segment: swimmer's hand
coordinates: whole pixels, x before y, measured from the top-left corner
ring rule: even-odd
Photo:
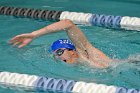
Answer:
[[[31,33],[26,33],[28,34],[24,34],[18,35],[12,38],[9,42],[11,44],[13,44],[13,46],[19,45],[18,48],[21,48],[25,46],[31,42],[35,37],[35,35]]]

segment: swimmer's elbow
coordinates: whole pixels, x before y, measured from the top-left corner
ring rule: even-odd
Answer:
[[[63,20],[68,27],[66,28],[69,29],[75,26],[75,25],[71,20],[67,19]]]

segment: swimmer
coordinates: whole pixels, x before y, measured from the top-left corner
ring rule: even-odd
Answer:
[[[12,38],[9,42],[14,45],[14,46],[19,45],[18,48],[21,48],[25,46],[31,42],[34,39],[38,37],[43,35],[52,33],[62,31],[66,31],[70,39],[71,40],[65,39],[61,39],[57,40],[52,44],[51,49],[52,53],[58,58],[64,62],[71,64],[75,63],[78,60],[83,60],[83,62],[87,62],[91,65],[95,67],[102,68],[108,67],[108,65],[111,60],[101,51],[93,46],[92,45],[87,39],[80,29],[71,21],[67,19],[52,24],[38,30],[34,31],[30,33],[26,33],[24,34],[18,35]]]

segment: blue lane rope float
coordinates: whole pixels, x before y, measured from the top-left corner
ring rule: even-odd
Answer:
[[[120,16],[114,16],[110,15],[106,16],[107,15],[101,15],[95,14],[92,18],[91,20],[93,21],[91,21],[93,25],[104,27],[111,28],[120,28],[120,22],[122,17]]]
[[[22,74],[16,73],[4,72],[0,72],[0,85],[5,87],[18,89],[20,88],[20,90],[22,89],[35,91],[40,92],[50,91],[55,92],[73,93],[140,93],[140,89],[128,89],[123,87],[109,86],[102,84],[91,83],[87,83],[82,81],[76,81],[72,80],[58,79],[54,78],[44,77],[33,75]]]
[[[72,89],[74,84],[75,84],[75,81],[71,80],[56,79],[52,78],[44,77],[40,77],[39,80],[36,81],[35,86],[38,92],[39,91],[45,91],[49,90],[54,91],[69,92],[71,92]]]
[[[78,24],[93,25],[97,26],[109,28],[122,29],[129,30],[133,30],[140,31],[140,18],[136,17],[122,16],[124,17],[120,16],[107,15],[101,14],[84,13],[71,12],[67,11],[63,11],[47,10],[36,9],[24,8],[10,7],[4,6],[0,6],[0,15],[10,15],[18,17],[24,17],[38,19],[46,20],[57,21],[62,20],[69,19],[75,23],[76,24]]]
[[[116,93],[140,93],[140,90],[134,89],[129,89],[121,87],[119,89],[118,87]]]

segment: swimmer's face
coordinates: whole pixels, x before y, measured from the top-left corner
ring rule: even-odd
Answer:
[[[55,56],[65,62],[70,63],[70,64],[75,62],[78,57],[78,53],[74,50],[66,49],[62,48],[60,49],[59,49],[53,52],[55,53],[53,54],[57,55]]]

